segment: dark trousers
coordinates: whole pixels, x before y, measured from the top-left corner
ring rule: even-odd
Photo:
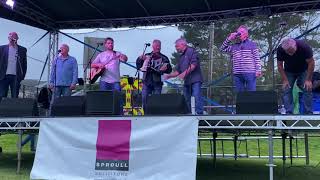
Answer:
[[[8,95],[9,88],[10,86],[11,96],[13,98],[17,98],[19,93],[20,86],[20,82],[17,81],[16,75],[6,75],[4,79],[0,80],[0,97],[7,97]]]

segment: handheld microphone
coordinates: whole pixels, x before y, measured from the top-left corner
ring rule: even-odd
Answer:
[[[97,45],[101,46],[105,43],[100,42],[98,42]]]
[[[61,49],[60,49],[56,52],[61,53]]]
[[[237,32],[236,37],[242,36],[241,35],[241,33],[239,32]]]
[[[149,43],[145,43],[145,46],[150,46],[152,44]]]

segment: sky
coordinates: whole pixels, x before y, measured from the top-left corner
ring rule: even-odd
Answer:
[[[92,29],[70,30],[62,30],[62,31],[83,42],[85,37],[96,37],[100,38],[111,37],[114,39],[114,50],[122,52],[128,56],[128,62],[134,64],[137,57],[142,54],[145,43],[152,43],[152,39],[158,39],[162,41],[162,53],[166,55],[170,58],[173,52],[175,52],[174,41],[182,36],[182,32],[178,30],[176,26],[158,26],[156,27],[140,27],[133,29],[126,28],[118,29]],[[26,79],[39,79],[48,53],[49,45],[49,37],[47,36],[36,44],[37,45],[32,46],[40,37],[46,33],[46,31],[26,25],[8,20],[0,18],[0,44],[3,45],[8,43],[8,34],[13,31],[17,32],[19,36],[18,44],[27,48],[28,62],[28,67],[26,77]],[[68,44],[70,48],[69,54],[77,59],[79,66],[79,77],[83,77],[83,67],[84,45],[71,39],[63,34],[59,34],[59,44]],[[120,69],[121,75],[126,75],[135,76],[136,72],[134,69],[124,64],[121,64]],[[43,76],[41,80],[47,80],[47,75],[48,71],[46,67]],[[152,51],[151,50],[150,46],[146,52]]]

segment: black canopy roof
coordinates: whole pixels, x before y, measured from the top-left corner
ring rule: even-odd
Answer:
[[[184,22],[205,21],[210,21],[223,18],[227,18],[247,16],[264,15],[271,15],[275,13],[280,13],[294,11],[303,11],[313,9],[319,9],[320,5],[320,1],[308,0],[212,0],[15,0],[15,6],[13,10],[5,4],[5,0],[0,0],[0,17],[8,19],[33,26],[44,29],[70,29],[77,28],[110,27],[135,26],[167,24],[171,24]]]

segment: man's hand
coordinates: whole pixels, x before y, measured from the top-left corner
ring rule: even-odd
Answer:
[[[184,80],[185,78],[185,73],[182,73],[178,75],[178,77],[179,79]]]
[[[140,59],[144,61],[146,58],[146,56],[144,55],[140,55],[139,58]]]
[[[70,86],[70,90],[74,90],[76,87],[77,86],[73,84]]]
[[[235,39],[237,35],[237,34],[238,33],[234,32],[230,34],[227,39],[230,40],[230,41]]]
[[[260,72],[256,72],[256,77],[261,77],[262,75],[262,73]]]
[[[48,88],[52,90],[53,90],[54,87],[53,84],[49,84]]]
[[[167,69],[167,63],[166,63],[162,65],[160,69],[160,71],[166,71]]]
[[[163,77],[164,80],[168,80],[168,79],[172,78],[170,74],[164,74]]]
[[[284,80],[282,86],[283,90],[290,88],[291,88],[288,80]]]
[[[99,69],[101,69],[105,68],[105,65],[101,63],[97,66],[99,66]]]
[[[304,85],[304,89],[308,90],[306,91],[311,91],[312,89],[312,84],[311,80],[305,80]]]

